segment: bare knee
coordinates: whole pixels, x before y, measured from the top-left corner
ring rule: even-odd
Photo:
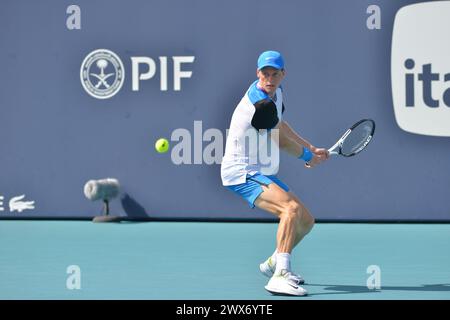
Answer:
[[[283,206],[283,210],[282,214],[285,219],[291,220],[297,223],[301,223],[302,213],[302,209],[300,203],[294,200],[288,200]]]
[[[300,224],[306,228],[310,229],[314,226],[315,222],[314,218],[306,208],[300,203],[294,199],[293,199],[286,202],[283,206],[283,211],[282,215],[286,218]]]
[[[308,229],[308,230],[312,229],[315,223],[315,219],[314,218],[310,213],[308,209],[306,208],[300,203],[297,201],[293,200],[288,203],[286,212],[298,221],[303,227]]]

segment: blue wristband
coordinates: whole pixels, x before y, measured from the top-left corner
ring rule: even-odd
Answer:
[[[300,155],[299,159],[303,159],[305,162],[309,162],[313,157],[313,153],[308,149],[309,148],[303,147],[303,152],[301,156]]]

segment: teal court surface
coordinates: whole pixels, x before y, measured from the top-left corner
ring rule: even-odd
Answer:
[[[264,289],[268,279],[259,273],[258,264],[274,251],[277,223],[146,222],[123,222],[119,224],[95,224],[89,221],[42,221],[2,220],[0,226],[0,299],[92,299],[213,300],[217,299],[238,300],[296,299],[301,300],[332,299],[450,299],[450,224],[401,224],[317,223],[313,230],[293,252],[293,269],[304,277],[309,295],[305,297],[273,296]],[[77,269],[80,289],[67,289],[74,265]],[[380,282],[380,289],[367,288],[375,276]]]

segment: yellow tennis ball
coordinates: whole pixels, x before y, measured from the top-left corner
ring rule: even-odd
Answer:
[[[157,140],[155,144],[155,148],[158,153],[164,153],[168,151],[169,147],[169,143],[167,139],[161,138]]]

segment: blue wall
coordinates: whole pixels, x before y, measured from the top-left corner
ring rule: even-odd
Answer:
[[[248,208],[245,202],[221,186],[220,164],[175,165],[171,160],[171,153],[157,154],[153,145],[158,137],[169,137],[176,128],[187,128],[193,135],[194,121],[202,121],[203,131],[215,127],[225,133],[235,107],[251,82],[255,80],[256,59],[261,51],[275,48],[283,53],[286,61],[287,75],[284,81],[286,96],[285,120],[317,146],[330,147],[345,128],[361,118],[373,118],[377,123],[377,134],[368,149],[355,158],[335,159],[313,170],[306,170],[298,160],[282,154],[279,175],[303,201],[318,219],[421,220],[450,220],[450,138],[415,135],[402,131],[396,123],[392,106],[390,68],[392,26],[397,9],[415,1],[363,1],[359,0],[283,1],[252,0],[246,1],[167,0],[149,1],[10,1],[0,2],[0,59],[2,63],[0,83],[0,194],[4,200],[0,217],[89,217],[100,213],[101,204],[89,202],[83,195],[83,186],[89,179],[118,178],[123,188],[123,196],[110,204],[113,213],[135,217],[252,218],[270,218],[270,214]],[[112,50],[122,59],[125,71],[125,80],[122,89],[110,99],[96,99],[87,94],[80,82],[80,66],[87,54],[101,48]],[[158,63],[154,79],[140,82],[140,91],[132,91],[131,57],[149,56]],[[192,73],[192,78],[181,79],[181,91],[173,91],[172,56],[194,56],[196,61],[181,68]],[[35,209],[11,213],[7,203],[11,198],[23,194],[35,203]],[[67,7],[76,3],[81,9],[81,30],[70,30],[66,27]],[[374,3],[381,8],[381,30],[368,30],[366,8]],[[168,56],[168,91],[160,91],[159,56]]]

